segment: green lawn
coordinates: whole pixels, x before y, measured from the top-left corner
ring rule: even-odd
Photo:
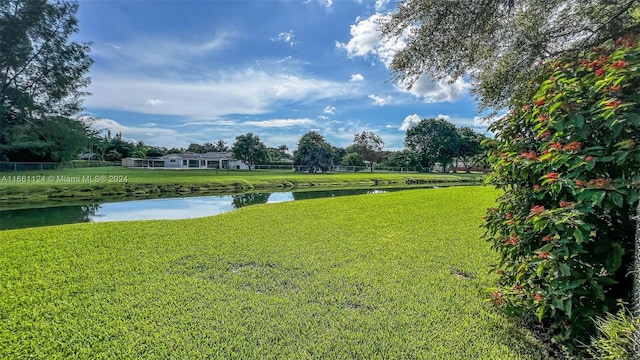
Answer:
[[[0,358],[81,359],[89,358],[212,359],[530,359],[545,358],[541,345],[486,302],[487,290],[495,279],[489,269],[496,256],[480,238],[481,217],[498,193],[483,187],[460,187],[322,199],[247,207],[222,215],[201,219],[70,225],[0,232]]]
[[[166,170],[128,169],[120,167],[102,167],[20,172],[0,172],[0,204],[53,201],[75,199],[99,200],[105,198],[124,198],[166,195],[180,196],[193,193],[204,194],[244,191],[256,189],[286,189],[320,187],[347,187],[370,186],[401,186],[430,183],[455,182],[477,183],[483,179],[483,174],[429,174],[407,173],[371,173],[367,172],[353,173],[302,174],[291,171],[264,170],[242,171],[189,170]]]

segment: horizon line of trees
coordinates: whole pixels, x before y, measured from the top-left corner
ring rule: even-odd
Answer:
[[[119,161],[128,157],[144,158],[149,157],[158,157],[175,153],[232,152],[237,159],[241,160],[251,167],[255,165],[268,165],[295,164],[299,171],[316,172],[325,172],[337,166],[365,167],[370,171],[379,166],[415,170],[421,172],[430,172],[438,168],[441,172],[462,170],[468,172],[473,168],[487,165],[480,143],[487,137],[468,127],[457,128],[454,124],[443,119],[426,118],[407,131],[404,143],[405,149],[396,151],[384,151],[384,141],[377,134],[367,131],[355,134],[352,144],[344,148],[333,146],[317,131],[309,131],[300,138],[297,149],[290,152],[288,146],[284,144],[274,147],[266,146],[258,136],[252,133],[237,136],[232,146],[222,139],[213,142],[191,143],[186,147],[164,147],[147,145],[143,141],[125,140],[120,132],[112,136],[111,131],[107,129],[104,136],[98,131],[86,127],[87,141],[80,142],[83,146],[76,146],[76,153],[68,157],[67,161],[80,158],[82,154],[89,154],[89,160]],[[15,161],[43,161],[42,158],[28,159],[20,158]],[[15,159],[2,159],[12,161]]]

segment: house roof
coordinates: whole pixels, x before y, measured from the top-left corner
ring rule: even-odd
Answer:
[[[170,154],[160,157],[163,159],[173,157],[178,157],[182,159],[208,159],[212,160],[229,159],[233,159],[233,154],[229,152],[209,152],[207,153],[192,153],[174,154]]]

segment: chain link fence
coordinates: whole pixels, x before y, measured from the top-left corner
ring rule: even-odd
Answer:
[[[35,171],[40,171],[64,169],[86,168],[93,167],[108,167],[121,166],[121,162],[95,161],[74,161],[67,163],[34,162],[0,162],[0,172],[12,172]]]

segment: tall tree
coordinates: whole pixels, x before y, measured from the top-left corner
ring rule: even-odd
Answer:
[[[404,149],[405,150],[390,153],[386,156],[385,161],[385,165],[391,167],[397,167],[404,168],[406,171],[412,168],[421,171],[422,167],[420,161],[421,157],[420,154],[415,151]]]
[[[355,134],[354,139],[354,143],[356,151],[366,160],[370,162],[370,167],[372,173],[373,171],[374,163],[379,161],[380,157],[379,155],[384,146],[384,142],[381,137],[372,132],[363,131],[363,132],[359,134]]]
[[[332,147],[324,138],[321,134],[315,131],[311,131],[302,136],[298,144],[298,148],[294,155],[294,164],[297,165],[302,166],[309,172],[313,173],[319,170],[325,172],[331,168],[332,162]]]
[[[225,141],[221,139],[219,139],[214,145],[214,150],[212,151],[219,152],[226,152],[230,151],[230,149]]]
[[[381,26],[383,37],[388,41],[399,40],[407,45],[395,54],[391,64],[395,79],[410,88],[424,73],[438,79],[453,80],[469,75],[483,107],[497,109],[505,107],[512,95],[521,95],[540,61],[554,58],[567,51],[590,48],[608,39],[615,39],[627,33],[637,33],[640,28],[640,3],[636,0],[594,0],[588,1],[566,0],[499,0],[477,1],[455,0],[446,1],[434,0],[405,0],[397,2],[397,12],[383,20]]]
[[[266,161],[267,155],[267,147],[262,142],[259,137],[251,133],[237,136],[232,148],[233,156],[247,164],[250,170],[255,164]]]
[[[459,150],[457,156],[458,159],[462,161],[464,167],[466,172],[469,173],[472,167],[479,163],[482,159],[481,155],[483,151],[480,143],[487,137],[479,133],[468,127],[457,128],[458,135],[460,140],[459,145]]]
[[[405,140],[405,146],[411,150],[418,152],[422,157],[423,161],[422,165],[427,168],[431,167],[438,161],[442,166],[442,172],[445,172],[447,166],[458,153],[459,147],[459,137],[455,125],[443,119],[437,119],[431,118],[421,120],[417,125],[407,130]]]
[[[81,150],[86,144],[78,145],[77,136],[79,128],[87,128],[85,124],[71,118],[82,109],[82,89],[90,82],[86,75],[92,62],[89,56],[89,44],[70,41],[71,36],[78,31],[76,13],[79,5],[75,2],[67,1],[25,0],[0,0],[0,160],[12,160],[19,156],[58,161],[70,160],[68,154]],[[68,140],[59,141],[68,134]]]

